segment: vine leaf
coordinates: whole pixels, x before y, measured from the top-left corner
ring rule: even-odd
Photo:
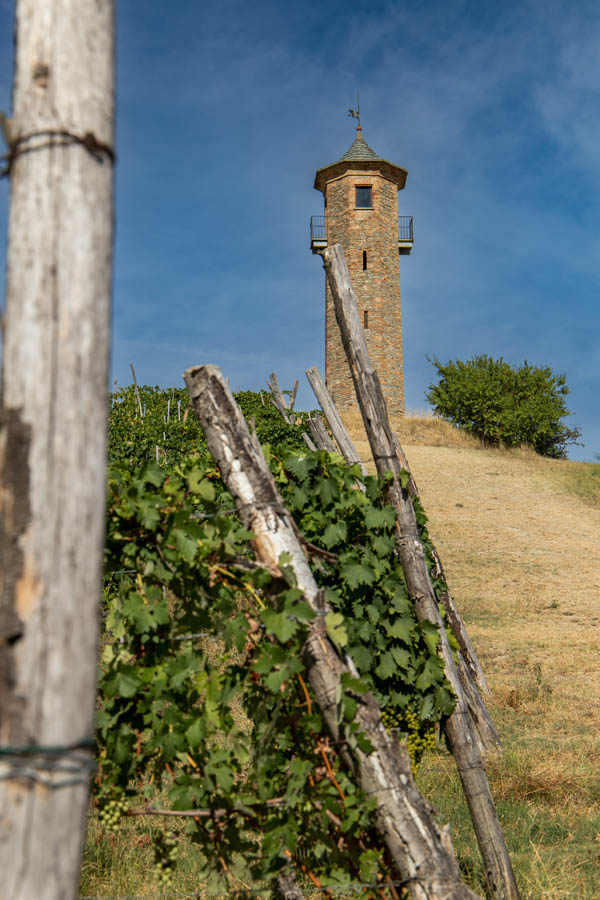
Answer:
[[[348,642],[348,637],[344,623],[344,619],[341,613],[331,612],[324,617],[328,635],[337,647],[344,647]]]

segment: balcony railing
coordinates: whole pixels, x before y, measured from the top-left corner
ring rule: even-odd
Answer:
[[[399,242],[413,242],[413,216],[399,216]]]
[[[327,246],[326,227],[326,217],[324,216],[315,215],[311,217],[310,224],[310,234],[311,248],[315,246]]]
[[[313,215],[310,221],[310,243],[311,249],[315,250],[327,247],[326,218],[324,215]],[[412,248],[413,242],[413,216],[400,216],[398,224],[398,234],[399,252],[402,254],[409,254]]]

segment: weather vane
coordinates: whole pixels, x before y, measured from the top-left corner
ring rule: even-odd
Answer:
[[[360,96],[357,92],[357,109],[350,108],[348,112],[348,116],[358,119],[358,127],[361,128],[360,115]]]

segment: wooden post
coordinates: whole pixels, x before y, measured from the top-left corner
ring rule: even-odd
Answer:
[[[13,117],[8,123],[10,189],[2,407],[0,413],[0,848],[1,896],[15,900],[66,900],[77,897],[80,861],[85,831],[94,745],[98,614],[101,594],[106,480],[105,459],[113,223],[114,50],[114,13],[112,0],[17,0]]]
[[[367,475],[366,468],[359,458],[357,452],[323,380],[318,368],[315,366],[305,372],[342,453],[349,465],[360,463],[363,475]],[[464,659],[472,678],[486,693],[490,693],[484,673],[460,615],[448,589],[441,597],[450,623],[458,642]],[[496,730],[476,690],[473,705],[478,710],[477,727],[485,746],[500,748],[501,742]],[[407,461],[397,437],[393,435],[395,448],[404,469],[410,471]],[[445,580],[442,564],[434,545],[433,553],[436,570],[435,575]],[[411,474],[408,486],[411,496],[418,496],[418,489],[415,481]]]
[[[330,732],[336,742],[345,738],[338,718],[338,700],[343,672],[356,672],[350,660],[342,661],[328,635],[324,618],[328,610],[312,574],[297,536],[293,521],[283,502],[260,449],[252,439],[245,421],[216,366],[189,368],[184,374],[194,410],[203,428],[209,448],[221,471],[224,482],[236,502],[241,520],[255,534],[254,547],[258,562],[269,568],[277,567],[282,553],[288,553],[299,587],[316,613],[303,654],[310,682]],[[461,883],[458,867],[447,835],[437,828],[429,805],[414,786],[407,750],[388,735],[381,721],[378,704],[371,695],[360,694],[358,698],[357,720],[375,749],[367,755],[357,748],[348,748],[351,763],[356,767],[362,790],[377,798],[377,824],[392,859],[413,898],[417,900],[473,900],[477,896]]]
[[[337,453],[337,449],[330,437],[320,416],[317,414],[308,419],[308,426],[312,436],[316,444],[319,448],[324,449],[331,453]]]
[[[471,641],[461,616],[447,587],[441,598],[446,611],[447,618],[456,638],[467,667],[475,683],[486,693],[490,693],[483,669]],[[408,462],[397,436],[392,434],[395,449],[402,466],[410,475],[407,490],[412,497],[419,497],[419,492],[414,478],[410,472]],[[447,585],[443,566],[436,547],[432,544],[432,554],[435,566],[433,574]],[[500,739],[488,715],[490,735],[494,735],[490,744],[501,748]]]
[[[292,391],[290,399],[289,406],[290,413],[293,411],[295,404],[298,389],[299,385],[299,381],[300,380],[296,379]]]
[[[271,400],[276,407],[281,413],[285,421],[289,424],[291,424],[291,418],[288,414],[288,409],[286,405],[284,396],[279,385],[276,373],[273,372],[267,380],[267,385],[271,393]]]
[[[360,459],[357,452],[323,380],[318,367],[314,366],[306,370],[306,374],[324,414],[342,455],[350,466],[359,463],[363,476],[367,474],[366,468]]]
[[[435,594],[427,568],[424,550],[420,540],[412,501],[408,491],[402,487],[402,466],[398,457],[377,372],[372,368],[361,326],[355,297],[342,249],[338,243],[321,251],[333,298],[337,320],[377,471],[382,478],[390,470],[394,476],[387,493],[388,502],[396,509],[397,525],[397,553],[402,563],[409,593],[419,618],[437,624],[440,630],[440,649],[447,675],[457,699],[455,709],[446,724],[446,730],[466,797],[483,860],[490,893],[498,900],[519,900],[519,895],[503,835],[497,816],[469,712],[468,704],[440,615]]]
[[[130,365],[133,379],[135,396],[137,400],[140,413],[140,418],[144,418],[140,394],[137,382],[136,373],[132,362]]]

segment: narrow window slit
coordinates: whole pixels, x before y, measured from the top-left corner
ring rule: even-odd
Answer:
[[[369,328],[368,317],[368,312],[366,309],[363,314],[363,325],[364,329],[368,329]]]
[[[367,270],[367,251],[363,249],[362,258],[362,265],[363,271]]]

